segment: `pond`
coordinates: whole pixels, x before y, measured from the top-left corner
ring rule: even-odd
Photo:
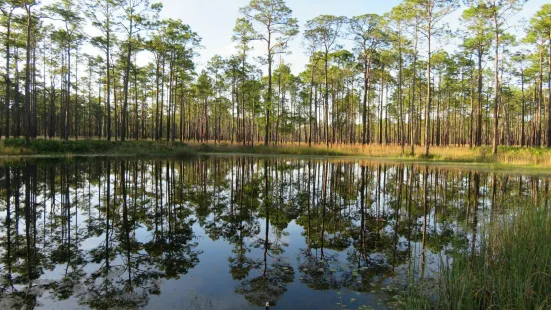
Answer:
[[[547,201],[549,185],[547,177],[405,163],[283,157],[205,156],[187,160],[101,158],[45,159],[21,160],[0,165],[0,309],[108,309],[264,309],[267,302],[275,309],[385,309],[395,305],[397,291],[404,287],[408,278],[433,277],[438,270],[440,262],[455,251],[474,251],[487,225],[498,217],[513,213],[517,207]]]

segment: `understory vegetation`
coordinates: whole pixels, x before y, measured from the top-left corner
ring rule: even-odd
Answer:
[[[92,155],[97,154],[120,155],[160,156],[164,155],[175,156],[190,156],[195,153],[186,144],[179,142],[149,141],[130,141],[124,142],[86,139],[82,140],[59,140],[55,139],[51,140],[41,139],[33,140],[27,145],[24,139],[9,138],[3,141],[0,151],[0,155],[27,155],[42,154],[46,155],[67,154],[79,154]]]

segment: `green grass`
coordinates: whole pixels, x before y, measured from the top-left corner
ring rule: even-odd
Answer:
[[[123,142],[99,140],[69,140],[69,141],[53,139],[52,140],[42,139],[31,140],[30,145],[27,146],[24,139],[10,138],[3,141],[0,150],[0,155],[57,155],[61,154],[66,155],[117,155],[140,156],[190,156],[196,153],[185,144],[180,142],[150,141],[129,141]]]
[[[512,217],[503,217],[491,225],[478,250],[474,253],[460,253],[453,255],[451,261],[441,263],[439,276],[435,279],[411,285],[406,298],[405,308],[410,309],[551,309],[551,248],[548,243],[551,238],[551,210],[543,207],[523,206],[521,210]]]

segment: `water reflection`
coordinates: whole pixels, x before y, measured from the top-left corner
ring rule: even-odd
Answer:
[[[455,251],[476,251],[484,226],[498,216],[515,212],[515,208],[548,201],[549,183],[546,178],[412,165],[245,157],[215,157],[184,161],[73,160],[65,162],[27,161],[0,166],[0,250],[1,260],[0,307],[4,309],[31,309],[57,302],[59,307],[120,308],[154,308],[161,304],[184,309],[197,301],[179,297],[154,298],[173,291],[193,290],[208,301],[195,308],[212,308],[218,299],[217,309],[264,306],[266,302],[284,307],[319,308],[343,305],[353,308],[361,304],[380,306],[378,300],[390,297],[384,290],[389,284],[402,284],[406,276],[431,277],[437,268],[440,256]]]

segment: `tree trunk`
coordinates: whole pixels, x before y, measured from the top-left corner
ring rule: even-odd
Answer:
[[[547,137],[547,145],[546,143],[547,148],[551,148],[551,30],[550,28],[549,37],[549,45],[548,66],[548,118]]]
[[[498,107],[499,103],[498,99],[499,93],[499,28],[497,18],[497,13],[494,13],[495,39],[495,61],[494,66],[495,64],[494,87],[494,126],[493,149],[493,154],[497,154],[498,140],[498,126],[499,122],[498,117]]]
[[[127,45],[127,51],[125,68],[124,85],[123,94],[124,98],[122,111],[121,114],[122,119],[121,124],[121,142],[124,142],[126,138],[127,124],[126,125],[127,119],[128,97],[129,85],[131,60],[132,44],[131,45],[133,26],[133,20],[130,16],[129,35]]]
[[[431,95],[431,21],[429,21],[428,34],[428,47],[427,70],[427,94],[425,112],[425,156],[428,157],[429,155],[429,147],[430,143],[429,139],[430,129],[430,117]]]
[[[6,74],[5,78],[6,88],[5,102],[6,102],[5,106],[6,110],[6,130],[5,135],[8,139],[10,135],[10,119],[9,114],[11,95],[11,90],[10,67],[10,50],[11,28],[11,20],[13,9],[9,12],[7,17],[6,34],[6,38],[5,42],[6,46]]]
[[[25,9],[27,13],[26,36],[26,57],[25,80],[25,119],[24,123],[25,129],[25,141],[26,145],[30,145],[31,125],[31,94],[30,89],[31,79],[30,75],[31,55],[31,29],[32,25],[31,4],[25,4]]]
[[[268,146],[269,142],[269,138],[270,116],[271,103],[272,95],[272,63],[271,38],[271,34],[269,34],[268,37],[268,91],[266,100],[265,104],[266,120],[265,129],[265,133],[264,146]]]

